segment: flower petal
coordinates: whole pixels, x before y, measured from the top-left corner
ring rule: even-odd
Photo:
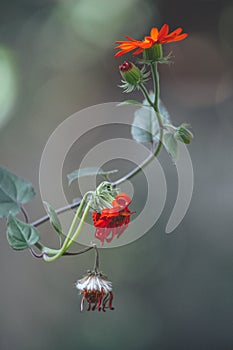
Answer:
[[[158,34],[158,42],[159,44],[161,39],[162,39],[168,34],[169,30],[169,26],[166,24],[164,24],[160,30]]]
[[[143,52],[143,48],[140,48],[136,50],[133,54],[133,56],[137,55]]]
[[[124,193],[121,193],[116,196],[116,197],[113,201],[112,203],[114,207],[115,205],[116,207],[115,203],[116,203],[118,207],[119,206],[123,208],[124,208],[130,204],[131,203],[131,199],[128,195]]]
[[[180,35],[179,35],[175,37],[167,38],[169,39],[164,39],[164,42],[162,43],[168,43],[178,41],[185,39],[188,35],[189,34],[185,33]]]
[[[175,35],[175,36],[180,34],[181,33],[183,29],[180,27],[178,28],[172,32],[170,33],[166,36],[167,38],[171,36]]]
[[[159,28],[154,27],[156,28],[152,28],[150,34],[151,38],[155,41],[157,41],[158,37],[158,32],[159,34],[158,29]]]
[[[124,50],[120,51],[115,54],[115,57],[119,57],[123,55],[128,53],[129,52],[133,50],[134,49],[130,49],[128,50]]]

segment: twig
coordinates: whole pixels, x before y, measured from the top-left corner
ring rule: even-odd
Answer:
[[[77,202],[73,203],[60,208],[54,211],[58,214],[60,214],[70,210],[73,209],[77,208],[80,204],[81,202],[81,198],[79,202]],[[50,219],[49,215],[46,215],[41,218],[31,223],[31,225],[35,227],[39,226],[39,225],[44,223]]]

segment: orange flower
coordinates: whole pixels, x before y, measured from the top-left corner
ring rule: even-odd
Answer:
[[[115,57],[119,57],[133,50],[137,50],[133,53],[133,55],[137,55],[143,52],[144,49],[147,49],[152,47],[153,45],[158,44],[163,44],[178,41],[185,39],[185,38],[189,35],[185,33],[181,34],[183,29],[182,28],[178,28],[169,34],[169,26],[165,23],[161,28],[159,31],[158,28],[152,28],[150,34],[150,36],[146,36],[143,41],[139,41],[131,38],[132,37],[126,36],[126,39],[130,40],[128,41],[115,41],[117,42],[115,43],[120,44],[114,48],[116,49],[120,49],[120,51],[115,54]]]

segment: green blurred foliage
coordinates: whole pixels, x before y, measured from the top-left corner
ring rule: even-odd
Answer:
[[[0,47],[0,130],[4,126],[10,116],[12,116],[12,110],[14,106],[16,100],[17,92],[17,78],[14,60],[13,55],[8,49],[4,47]]]

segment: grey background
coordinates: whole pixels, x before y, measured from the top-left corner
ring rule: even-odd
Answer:
[[[80,298],[73,284],[93,263],[92,251],[81,258],[63,258],[51,265],[35,260],[26,252],[15,253],[8,245],[5,236],[5,223],[1,220],[0,269],[1,277],[0,300],[0,350],[59,349],[163,349],[218,349],[225,350],[233,348],[232,322],[233,301],[232,246],[232,104],[233,6],[231,1],[164,1],[110,0],[44,1],[0,1],[0,36],[1,56],[8,57],[5,69],[8,73],[3,80],[0,76],[0,126],[0,150],[1,164],[32,182],[39,194],[27,208],[32,219],[40,217],[44,212],[39,193],[38,178],[39,161],[46,141],[57,125],[74,112],[89,105],[125,99],[117,85],[120,79],[117,67],[122,61],[113,57],[114,41],[123,39],[126,34],[138,39],[146,35],[151,27],[169,23],[172,29],[181,25],[190,37],[183,42],[166,45],[166,52],[173,51],[174,65],[161,67],[161,95],[175,125],[185,121],[192,125],[195,139],[189,148],[193,163],[195,180],[193,198],[187,214],[180,226],[170,236],[163,233],[176,197],[177,181],[175,168],[164,151],[159,157],[168,181],[168,194],[165,210],[154,228],[139,240],[129,246],[101,251],[101,268],[114,283],[114,312],[79,314]],[[72,149],[64,165],[64,180],[66,171],[74,169],[90,146],[99,140],[114,137],[116,130],[103,129],[81,139],[77,147]],[[139,210],[147,188],[142,174],[133,180],[139,194],[132,210]],[[46,243],[56,245],[57,241],[49,227],[44,225],[40,232]],[[116,161],[123,175],[133,165]],[[63,181],[69,198],[78,195],[74,187],[69,189]],[[121,137],[130,137],[130,130],[123,128],[117,131]]]

